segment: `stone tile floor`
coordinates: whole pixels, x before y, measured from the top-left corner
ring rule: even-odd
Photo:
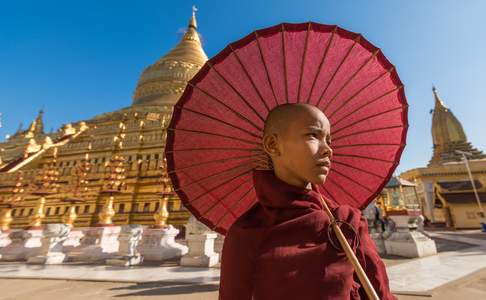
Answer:
[[[217,300],[219,270],[215,268],[199,270],[181,268],[170,262],[163,267],[150,265],[128,269],[104,266],[82,265],[40,266],[29,266],[19,263],[0,264],[0,295],[0,299],[43,299],[63,297],[65,299],[79,299],[89,297],[96,299],[124,298],[129,299],[145,299],[157,297],[157,299],[192,299]],[[479,231],[462,233],[436,232],[432,234],[437,243],[440,255],[418,259],[407,259],[390,256],[383,256],[390,279],[390,286],[399,299],[420,299],[425,296],[434,299],[486,299],[486,249],[483,245],[484,239]],[[52,280],[47,278],[72,279],[71,281],[61,280]],[[115,280],[124,282],[102,282]],[[473,241],[474,245],[464,243]]]

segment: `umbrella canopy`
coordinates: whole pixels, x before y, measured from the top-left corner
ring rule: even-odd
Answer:
[[[284,103],[308,103],[319,107],[330,120],[333,148],[332,167],[324,185],[320,188],[323,195],[340,203],[363,209],[373,200],[387,182],[395,169],[405,145],[407,127],[407,106],[403,86],[394,67],[379,50],[360,35],[337,27],[310,22],[299,24],[283,24],[256,31],[231,44],[207,62],[189,83],[182,97],[175,106],[167,137],[166,156],[171,180],[184,205],[202,222],[212,229],[224,234],[235,220],[257,202],[252,180],[252,170],[268,159],[262,149],[262,133],[265,119],[271,109]]]

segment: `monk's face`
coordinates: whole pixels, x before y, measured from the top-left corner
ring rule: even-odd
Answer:
[[[271,158],[276,176],[287,183],[297,186],[310,188],[310,183],[319,184],[324,183],[329,172],[331,164],[330,159],[332,155],[332,150],[330,146],[331,137],[330,132],[330,123],[326,116],[317,108],[313,106],[300,104],[301,105],[293,105],[285,112],[280,116],[282,119],[274,132],[270,132],[264,136],[264,148]]]

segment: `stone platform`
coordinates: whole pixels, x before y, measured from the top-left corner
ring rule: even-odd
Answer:
[[[391,258],[384,259],[390,281],[391,290],[396,294],[430,296],[432,290],[486,268],[486,240],[482,239],[482,235],[473,235],[476,233],[444,232],[428,232],[431,237],[439,236],[443,240],[449,240],[450,245],[446,245],[448,249],[434,256],[413,259]],[[150,283],[156,282],[198,284],[207,284],[218,285],[220,269],[216,268],[181,267],[175,261],[170,265],[144,265],[133,267],[120,267],[100,265],[70,264],[42,266],[30,265],[19,262],[13,263],[4,261],[0,265],[0,278],[41,279],[55,279],[93,281]],[[471,243],[464,245],[466,241]],[[462,244],[457,241],[462,240]]]

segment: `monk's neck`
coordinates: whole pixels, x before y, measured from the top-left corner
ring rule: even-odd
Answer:
[[[276,168],[275,167],[274,172],[275,177],[288,184],[296,187],[303,188],[311,190],[312,188],[311,183],[302,179],[298,177],[290,171],[287,170],[282,168]]]

